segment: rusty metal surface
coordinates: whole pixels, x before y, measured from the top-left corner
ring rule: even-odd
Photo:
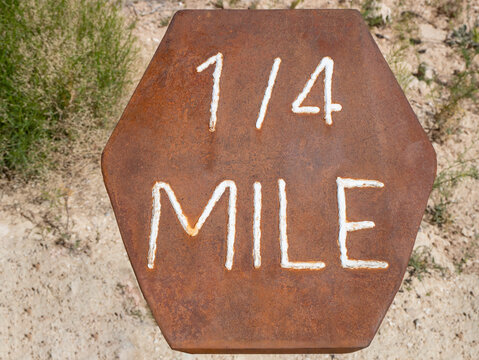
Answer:
[[[126,249],[143,293],[167,341],[173,349],[192,352],[350,352],[369,345],[401,283],[436,171],[435,153],[400,88],[357,11],[347,10],[296,10],[292,11],[181,11],[175,15],[164,38],[105,148],[102,160],[104,178]],[[227,188],[196,236],[189,236],[182,227],[166,193],[162,190],[156,254],[153,269],[147,267],[155,182],[164,182],[169,184],[191,225],[196,223],[217,186],[224,180],[233,180],[237,190],[234,260],[230,270],[226,269],[229,195],[231,188]],[[388,268],[345,269],[340,260],[337,177],[378,180],[385,185],[381,188],[353,188],[345,190],[348,221],[374,221],[376,227],[347,233],[348,256],[352,259],[376,259],[388,263]],[[332,125],[324,122],[324,71],[319,76],[302,106],[320,106],[319,114],[292,113],[292,104],[323,57],[334,59],[332,82],[332,101],[341,104],[343,110],[332,112]],[[323,269],[292,269],[281,267],[279,178],[285,180],[287,195],[287,230],[289,261],[324,262]],[[218,52],[222,52],[223,60],[215,132],[209,131],[214,63],[200,72],[196,68]],[[261,235],[261,267],[255,267],[253,262],[254,182],[262,184]],[[275,57],[282,59],[261,130],[255,126]]]

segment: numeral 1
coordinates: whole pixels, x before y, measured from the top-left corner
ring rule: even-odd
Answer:
[[[207,68],[211,65],[215,63],[216,64],[215,69],[213,73],[213,83],[212,98],[210,110],[211,114],[209,125],[209,131],[214,132],[216,124],[217,118],[217,112],[219,99],[220,87],[220,79],[222,70],[223,62],[223,57],[222,53],[218,52],[217,54],[211,57],[203,63],[197,67],[197,72],[201,72]]]

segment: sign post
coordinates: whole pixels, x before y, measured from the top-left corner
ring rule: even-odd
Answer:
[[[174,349],[195,353],[278,352],[351,352],[369,345],[401,283],[436,172],[435,152],[357,10],[297,10],[293,11],[181,11],[175,14],[166,34],[106,146],[102,160],[104,178],[123,240],[141,289],[168,343]]]

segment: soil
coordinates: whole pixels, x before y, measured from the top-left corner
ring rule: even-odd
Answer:
[[[479,359],[479,218],[479,193],[477,180],[466,178],[451,189],[448,208],[452,217],[450,222],[441,226],[428,222],[426,215],[417,234],[416,248],[430,255],[424,260],[425,271],[421,273],[408,267],[404,282],[371,345],[357,353],[337,355],[190,355],[172,351],[162,336],[141,294],[123,245],[102,179],[99,164],[99,156],[111,129],[92,138],[88,145],[74,149],[68,170],[52,171],[47,178],[26,184],[13,181],[0,182],[0,359],[151,359],[327,359]],[[471,25],[479,16],[479,3],[473,1],[465,2],[460,17],[452,19],[437,11],[439,4],[447,1],[392,1],[383,1],[382,14],[390,12],[393,21],[385,26],[370,29],[386,58],[397,46],[399,36],[406,34],[418,40],[401,51],[401,64],[410,75],[417,70],[420,63],[427,63],[429,73],[446,83],[455,71],[463,68],[460,54],[442,41],[452,29],[463,23]],[[135,32],[141,48],[135,79],[137,83],[165,32],[168,19],[177,9],[194,8],[213,8],[212,3],[202,0],[180,1],[124,1],[124,14],[137,21]],[[479,115],[472,102],[464,102],[460,109],[460,130],[441,143],[434,143],[438,160],[438,172],[443,171],[460,156],[477,162],[479,150],[477,146]],[[447,98],[430,83],[412,76],[405,92],[423,126],[427,127],[440,101]],[[307,1],[299,3],[299,8],[317,8],[360,7],[356,1]],[[394,20],[405,10],[415,14],[413,29],[400,28]],[[287,8],[292,1],[257,1],[257,8]],[[243,8],[253,5],[253,1],[225,1],[223,6]],[[433,193],[429,206],[434,205],[438,195]]]

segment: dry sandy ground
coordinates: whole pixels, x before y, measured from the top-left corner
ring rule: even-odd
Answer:
[[[421,279],[406,276],[407,280],[396,297],[370,347],[349,355],[275,355],[195,356],[172,351],[161,335],[140,292],[123,246],[102,180],[98,161],[76,155],[78,161],[67,173],[52,173],[47,182],[26,185],[6,183],[0,184],[0,359],[115,359],[299,359],[479,359],[479,264],[477,246],[479,235],[479,194],[477,180],[462,181],[454,190],[450,207],[454,220],[452,224],[442,229],[423,221],[415,245],[429,250],[436,266],[428,262],[429,270]],[[417,22],[424,52],[420,54],[412,48],[405,49],[403,63],[412,73],[420,62],[426,62],[439,77],[447,80],[454,69],[460,67],[459,57],[441,41],[449,30],[448,20],[436,14],[425,1],[384,1],[394,15],[407,8],[421,15]],[[126,4],[125,13],[138,18],[137,32],[142,48],[142,61],[137,65],[140,74],[167,29],[159,24],[176,9],[212,7],[204,1],[140,2]],[[442,145],[435,144],[440,171],[450,165],[458,155],[468,148],[467,158],[478,158],[477,140],[479,117],[472,107],[463,106],[461,134],[450,138]],[[432,89],[424,82],[414,79],[407,90],[407,94],[423,126],[434,106]],[[375,37],[384,54],[389,54],[393,48],[394,28],[389,26],[372,31],[383,36]],[[349,7],[351,2],[305,1],[300,7]],[[97,159],[108,134],[92,142],[90,149]],[[478,17],[479,4],[470,1],[465,22]],[[259,1],[258,8],[286,7],[287,1]],[[237,6],[244,7],[249,2],[241,0]]]

